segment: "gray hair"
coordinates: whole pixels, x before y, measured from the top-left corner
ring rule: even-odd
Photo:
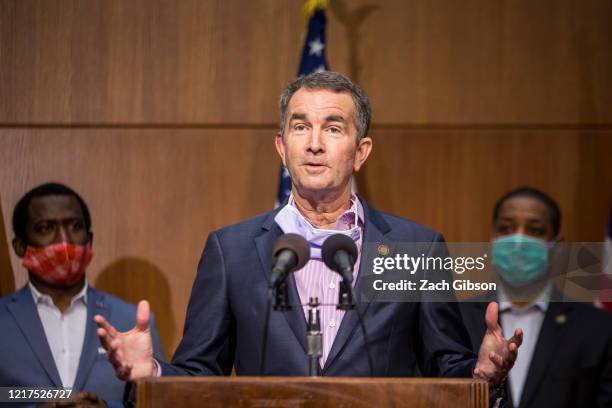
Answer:
[[[284,137],[284,129],[287,118],[287,112],[289,103],[292,97],[299,89],[303,88],[307,90],[329,90],[336,93],[347,92],[351,94],[355,107],[355,120],[357,131],[357,142],[367,135],[369,129],[371,118],[371,107],[369,99],[363,89],[342,74],[337,72],[329,71],[323,71],[300,77],[288,85],[281,94],[280,101],[280,132]]]

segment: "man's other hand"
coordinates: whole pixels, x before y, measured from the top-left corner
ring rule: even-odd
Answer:
[[[479,351],[478,360],[474,372],[474,377],[486,380],[491,385],[498,385],[505,379],[509,371],[513,366],[518,354],[518,349],[522,343],[523,331],[519,328],[515,329],[513,337],[507,341],[503,336],[501,327],[498,323],[498,317],[499,307],[496,302],[490,302],[487,308],[485,315],[486,331]]]
[[[150,310],[149,303],[144,300],[138,303],[136,315],[136,324],[133,329],[126,332],[118,332],[102,315],[97,315],[93,318],[98,325],[97,332],[103,346],[107,351],[107,355],[110,361],[116,369],[117,376],[124,381],[134,381],[138,379],[156,375],[156,367],[153,360],[153,347],[149,321],[150,317]]]

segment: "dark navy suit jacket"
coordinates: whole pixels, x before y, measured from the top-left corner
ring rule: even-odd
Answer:
[[[572,302],[550,302],[543,321],[529,368],[520,401],[512,401],[512,395],[508,392],[508,406],[522,408],[555,407],[559,408],[582,407],[612,407],[612,314],[587,304]],[[483,302],[465,302],[460,304],[460,309],[471,337],[473,350],[478,350],[486,329],[484,318],[486,307],[489,301],[496,300],[493,293],[482,297]],[[552,299],[562,299],[562,295],[557,291]]]
[[[0,386],[43,387],[62,387],[62,383],[29,287],[27,285],[20,290],[0,299]],[[103,316],[120,331],[127,331],[135,326],[136,307],[118,298],[88,286],[87,293],[87,321],[83,347],[73,390],[74,395],[80,391],[92,391],[108,402],[119,403],[123,398],[125,383],[117,378],[114,368],[107,359],[96,332],[97,326],[92,317],[98,313]],[[151,324],[156,359],[163,360],[163,348],[153,319]]]
[[[160,363],[163,375],[229,375],[234,364],[237,375],[260,375],[259,371],[267,300],[267,285],[272,262],[271,255],[273,243],[283,233],[274,220],[277,210],[210,233],[205,246],[193,287],[188,307],[183,337],[171,364]],[[392,303],[373,302],[360,304],[368,334],[375,376],[409,376],[423,374],[428,376],[471,377],[476,359],[470,348],[470,340],[456,303]],[[308,375],[308,366],[305,354],[306,322],[301,306],[287,312],[272,312],[270,322],[264,375],[288,376]],[[354,311],[348,311],[344,317],[322,372],[323,376],[368,376],[369,372],[363,337]],[[434,242],[444,241],[440,234],[409,221],[379,212],[371,208],[362,200],[365,216],[364,242],[392,245],[397,241]],[[299,303],[299,297],[293,276],[288,279],[290,303]],[[355,288],[358,295],[364,280],[359,272]]]

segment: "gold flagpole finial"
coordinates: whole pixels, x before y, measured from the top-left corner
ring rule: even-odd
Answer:
[[[307,0],[304,5],[303,10],[304,16],[306,23],[311,16],[312,16],[317,9],[326,9],[329,5],[329,0]]]

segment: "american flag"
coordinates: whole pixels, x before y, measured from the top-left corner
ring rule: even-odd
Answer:
[[[326,29],[326,21],[325,10],[327,1],[311,1],[306,2],[304,9],[308,20],[308,31],[304,42],[301,59],[298,71],[298,77],[317,72],[328,70],[328,66],[325,53],[326,39],[325,33]],[[281,165],[279,176],[279,186],[275,208],[287,201],[291,190],[291,179],[287,170]]]

